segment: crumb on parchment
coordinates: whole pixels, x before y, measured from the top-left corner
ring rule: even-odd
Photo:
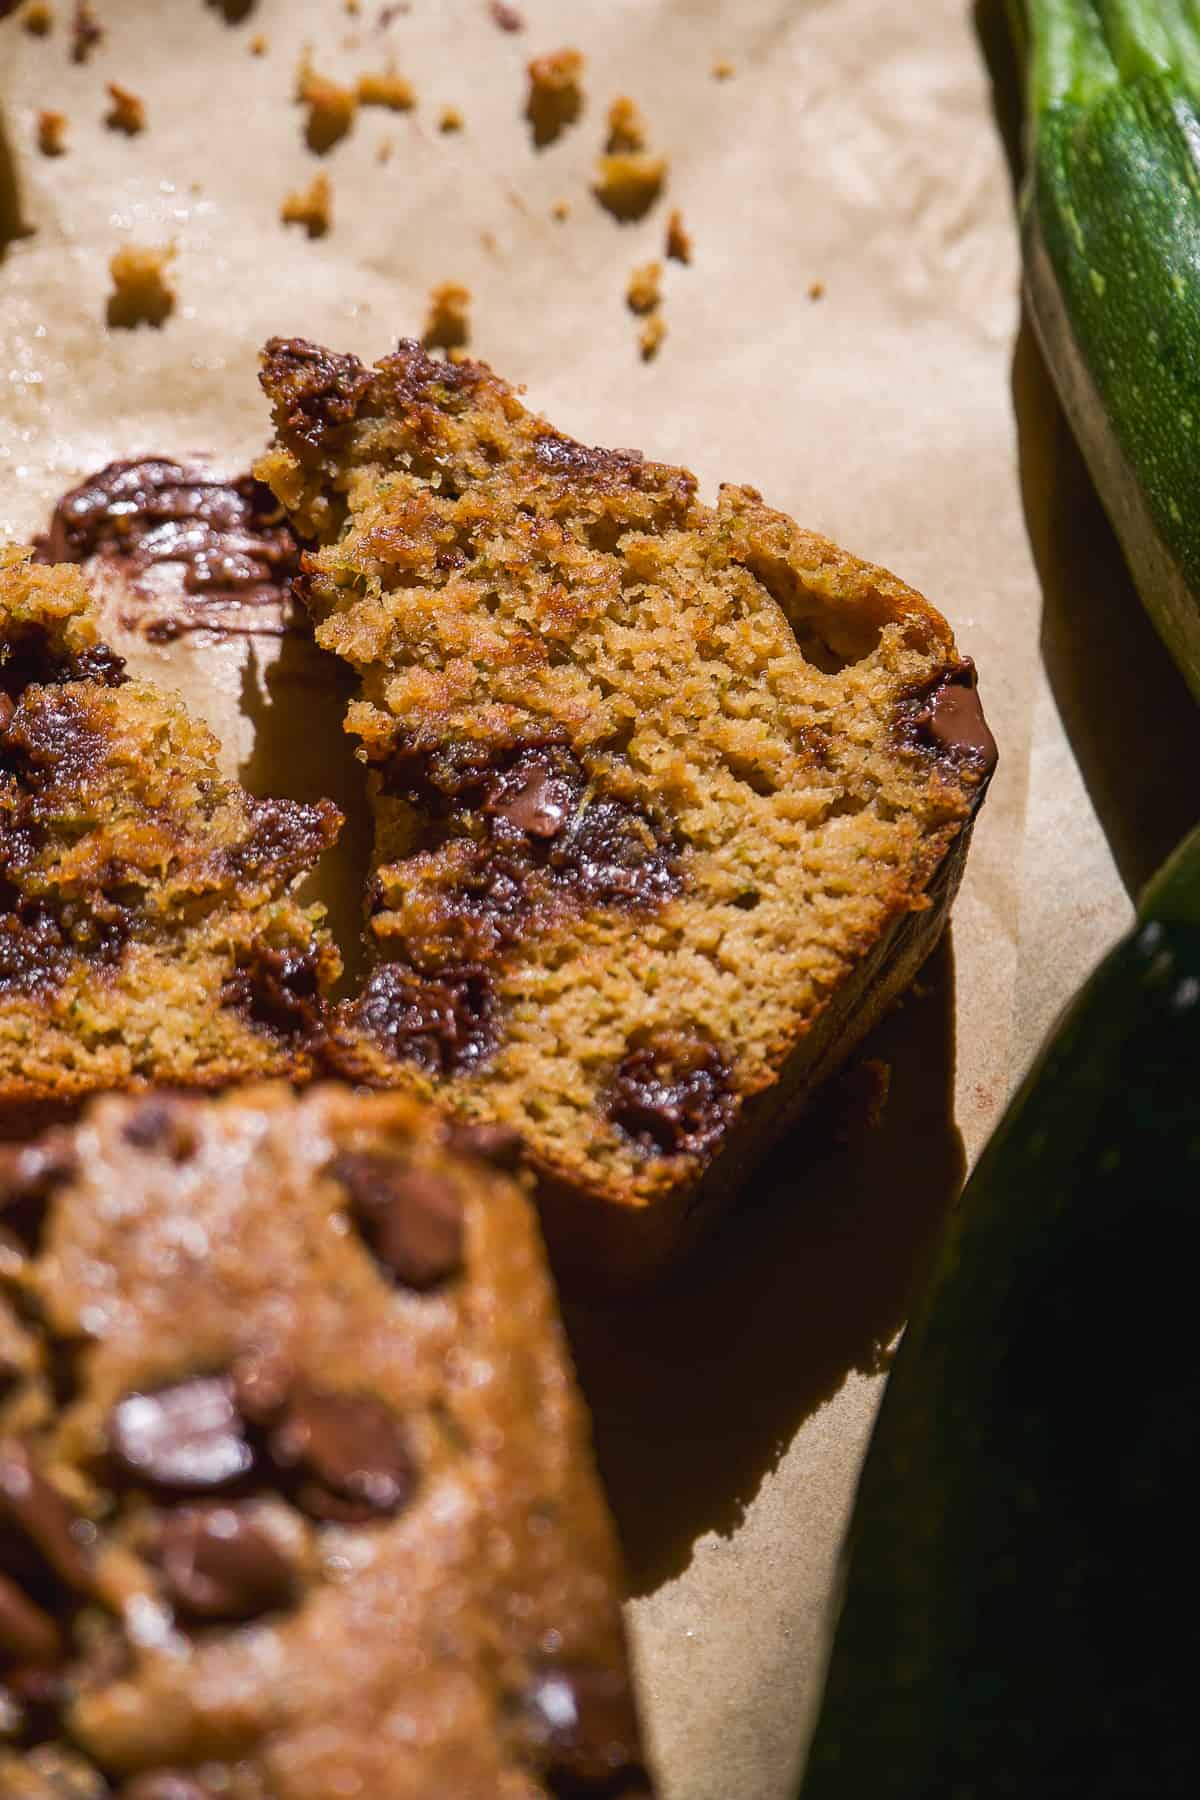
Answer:
[[[387,137],[379,143],[376,153],[376,162],[381,165],[387,164],[393,155],[394,143],[392,137]]]
[[[109,264],[114,290],[108,299],[106,314],[108,326],[119,329],[134,329],[143,324],[159,329],[174,309],[176,296],[166,277],[166,269],[176,253],[174,245],[155,247],[129,245],[115,252]]]
[[[286,195],[281,205],[280,217],[283,224],[303,224],[309,239],[324,237],[332,225],[332,187],[328,176],[320,170],[307,188],[296,190]]]
[[[544,148],[556,140],[564,130],[578,119],[583,105],[582,77],[585,59],[577,49],[564,48],[532,59],[528,65],[529,88],[525,116],[530,124],[535,148]]]
[[[112,104],[103,121],[109,129],[134,137],[146,128],[146,111],[144,101],[131,91],[114,82],[108,82],[107,88]]]
[[[469,321],[468,310],[471,298],[470,290],[460,283],[446,282],[434,287],[430,293],[428,314],[421,344],[427,349],[442,348],[449,354],[464,347],[469,340]]]
[[[78,65],[87,62],[92,52],[102,40],[105,32],[88,0],[76,0],[72,23],[71,60]]]
[[[265,34],[259,33],[250,39],[248,47],[251,55],[258,57],[266,56],[269,49],[269,40]]]
[[[642,361],[651,361],[658,353],[667,334],[667,325],[660,310],[656,310],[645,319],[639,334],[639,345]]]
[[[554,203],[551,209],[551,215],[555,221],[562,223],[569,217],[570,211],[569,202],[560,199]]]
[[[37,146],[42,155],[49,157],[56,157],[65,154],[67,148],[66,135],[68,120],[63,112],[51,110],[39,111],[37,122]]]
[[[322,76],[313,68],[310,50],[306,48],[302,56],[297,76],[296,100],[308,110],[305,131],[305,142],[317,154],[325,154],[352,129],[359,101],[356,92]]]
[[[524,29],[525,23],[523,16],[516,7],[508,3],[508,0],[490,0],[489,11],[493,22],[503,31],[510,33],[520,32]]]
[[[808,295],[811,301],[818,301],[824,297],[826,291],[824,282],[819,280],[815,280],[810,283],[808,290]]]
[[[735,63],[725,58],[717,58],[713,61],[711,72],[714,79],[720,81],[726,81],[732,78],[736,72]]]
[[[45,0],[31,0],[22,16],[22,22],[25,30],[31,35],[45,37],[51,32],[54,22],[53,7]]]
[[[680,210],[676,209],[669,214],[665,244],[665,252],[668,258],[686,264],[691,262],[693,244],[691,235],[686,228]]]
[[[627,304],[633,312],[640,315],[649,313],[657,309],[661,302],[662,264],[656,260],[634,268],[629,278],[626,291]]]
[[[644,152],[630,152],[604,155],[599,162],[593,193],[600,204],[621,222],[631,222],[642,218],[658,198],[665,183],[669,166],[666,158]]]
[[[461,131],[464,127],[465,122],[461,110],[454,106],[446,106],[441,111],[438,122],[439,131],[447,134]]]
[[[390,67],[383,72],[367,73],[359,76],[357,84],[357,98],[360,105],[370,107],[382,107],[394,111],[407,111],[416,106],[416,93],[411,83]]]
[[[645,126],[636,103],[628,96],[618,96],[610,106],[607,118],[608,134],[605,148],[607,153],[634,152],[645,150],[646,136]]]

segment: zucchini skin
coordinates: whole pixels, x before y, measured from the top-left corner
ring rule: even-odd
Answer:
[[[1148,899],[1142,917],[1078,997],[1018,1094],[968,1185],[896,1359],[863,1472],[848,1541],[843,1604],[802,1795],[807,1800],[1032,1800],[1053,1795],[1132,1799],[1200,1793],[1200,1737],[1195,1728],[1194,1496],[1198,1457],[1197,1253],[1200,1243],[1200,832],[1193,834]]]
[[[1029,168],[1022,210],[1027,293],[1031,315],[1067,415],[1119,539],[1145,608],[1198,699],[1200,695],[1200,223],[1200,112],[1187,81],[1193,69],[1186,46],[1144,42],[1157,26],[1155,7],[1064,4],[1062,0],[1026,0],[1033,44]],[[1042,58],[1055,57],[1050,79],[1039,65],[1039,32]],[[1104,72],[1106,30],[1116,61]],[[1126,15],[1123,35],[1113,27],[1113,14]],[[1078,38],[1053,38],[1073,26]]]

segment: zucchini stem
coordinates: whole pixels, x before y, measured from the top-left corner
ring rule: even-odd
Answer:
[[[1068,102],[1088,106],[1116,84],[1118,77],[1094,0],[1025,0],[1031,57],[1030,76],[1033,118]]]

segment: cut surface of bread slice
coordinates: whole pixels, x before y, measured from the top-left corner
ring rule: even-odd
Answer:
[[[509,1172],[502,1134],[465,1133],[405,1097],[318,1087],[299,1100],[276,1083],[220,1098],[106,1097],[32,1145],[0,1149],[0,1706],[0,1795],[123,1800],[652,1800],[622,1633],[620,1563],[530,1204]]]
[[[273,341],[263,359],[277,442],[257,468],[316,551],[305,556],[298,585],[322,645],[350,662],[362,684],[346,721],[372,771],[378,839],[368,927],[379,962],[358,1002],[341,1009],[333,1039],[341,1068],[367,1083],[400,1083],[523,1134],[558,1252],[622,1281],[669,1256],[710,1202],[743,1180],[750,1163],[906,982],[937,939],[995,758],[973,677],[941,615],[910,587],[795,525],[746,487],[725,486],[709,507],[686,470],[576,443],[524,408],[511,388],[481,364],[436,362],[410,341],[372,368],[300,340]]]
[[[322,998],[340,963],[315,910],[296,903],[291,889],[336,837],[340,819],[335,807],[254,798],[218,773],[216,741],[169,692],[124,677],[121,661],[98,640],[91,601],[78,569],[34,564],[22,553],[6,552],[0,567],[0,1118],[19,1126],[29,1109],[70,1104],[97,1090],[152,1083],[211,1088],[251,1075],[308,1075]]]

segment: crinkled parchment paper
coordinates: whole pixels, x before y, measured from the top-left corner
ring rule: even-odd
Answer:
[[[471,288],[472,349],[529,390],[531,402],[585,441],[641,447],[695,467],[709,493],[720,478],[754,482],[774,504],[912,580],[944,610],[973,658],[1002,753],[947,946],[866,1053],[894,1070],[883,1124],[865,1135],[852,1080],[793,1138],[675,1293],[632,1310],[573,1309],[571,1327],[632,1572],[631,1615],[651,1725],[669,1800],[786,1800],[819,1686],[823,1626],[841,1537],[890,1339],[944,1211],[1063,992],[1128,916],[1127,892],[1060,711],[1062,682],[1040,672],[1040,589],[1025,512],[1044,571],[1057,558],[1056,667],[1069,665],[1071,565],[1063,512],[1081,514],[1093,564],[1121,586],[1027,334],[1019,348],[1018,270],[1010,184],[975,23],[963,0],[726,0],[518,0],[526,30],[502,33],[484,0],[363,0],[356,17],[337,0],[260,0],[237,25],[206,0],[94,0],[106,36],[86,64],[69,61],[66,0],[55,0],[56,28],[46,39],[0,24],[0,102],[30,234],[10,243],[0,267],[0,533],[31,535],[62,490],[112,457],[204,451],[245,466],[266,436],[255,355],[268,334],[305,334],[373,357],[422,327],[430,286],[451,279]],[[198,635],[132,653],[209,712],[235,765],[265,788],[351,795],[356,784],[325,673],[300,646]],[[666,197],[638,224],[618,225],[588,192],[609,101],[633,95],[670,170]],[[352,133],[320,161],[305,146],[293,82],[306,41],[319,71],[342,79],[395,62],[419,95],[413,113],[361,110]],[[175,245],[176,311],[162,329],[107,329],[108,257],[126,243]],[[523,120],[525,60],[566,44],[585,52],[585,112],[559,142],[537,152]],[[664,264],[665,346],[643,364],[623,292],[633,266],[661,256],[667,211],[677,205],[695,239],[692,265]],[[320,241],[279,223],[280,201],[321,169],[332,181],[333,229]],[[110,79],[145,98],[148,129],[131,139],[103,127]],[[68,115],[68,154],[47,160],[34,148],[39,107]],[[1035,704],[1038,720],[1030,835],[1023,834]],[[462,111],[460,133],[437,128],[445,105]]]

